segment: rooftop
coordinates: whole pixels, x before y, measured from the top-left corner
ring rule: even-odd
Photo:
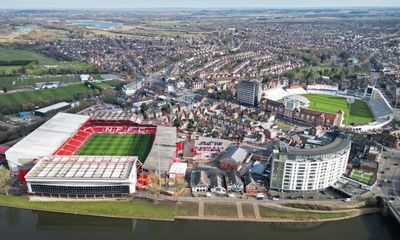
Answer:
[[[176,131],[176,127],[161,126],[157,126],[156,136],[155,137],[152,148],[148,156],[143,165],[144,168],[151,170],[160,170],[161,173],[164,173],[168,171],[170,166],[171,161],[174,156],[176,149],[177,135]]]
[[[43,114],[60,109],[65,107],[70,106],[70,103],[66,102],[60,102],[55,104],[39,109],[35,110],[35,112],[39,112]]]
[[[42,156],[48,156],[52,154],[70,137],[89,119],[89,116],[85,116],[65,113],[59,113],[53,117],[34,131],[20,141],[12,147],[6,151],[7,159],[17,164],[21,159],[28,160]]]
[[[287,146],[281,148],[281,154],[291,155],[296,156],[313,156],[324,155],[334,153],[343,149],[350,145],[351,141],[349,136],[345,136],[345,135],[340,134],[334,138],[333,141],[325,145],[319,147],[311,148],[296,148]]]
[[[130,177],[132,170],[135,166],[135,162],[139,159],[135,156],[90,156],[52,156],[48,157],[42,157],[38,162],[26,176],[27,179],[37,179],[44,178],[49,180],[56,179],[109,179],[127,179]]]

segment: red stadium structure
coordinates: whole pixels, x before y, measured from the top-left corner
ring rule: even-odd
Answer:
[[[155,134],[157,127],[153,125],[141,124],[135,123],[131,121],[125,120],[97,120],[89,119],[86,123],[81,126],[75,134],[64,142],[52,155],[67,155],[67,156],[75,154],[79,149],[87,140],[92,134],[97,133],[118,133],[141,134]]]

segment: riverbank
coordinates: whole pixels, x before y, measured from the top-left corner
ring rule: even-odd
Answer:
[[[48,202],[30,201],[28,197],[24,196],[12,196],[0,195],[0,206],[3,206],[34,210],[81,215],[96,216],[118,218],[172,221],[176,219],[223,221],[272,222],[321,222],[342,220],[351,218],[366,214],[380,212],[380,208],[368,208],[324,211],[320,210],[308,210],[292,208],[278,204],[258,203],[252,202],[222,203],[208,202],[201,200],[194,202],[151,201],[135,199],[118,201],[96,201],[89,202],[85,201],[75,202],[64,201]]]

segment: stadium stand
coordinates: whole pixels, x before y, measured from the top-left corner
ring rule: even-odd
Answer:
[[[306,94],[308,93],[304,88],[300,87],[296,88],[287,88],[286,91],[287,93],[288,91],[289,95],[297,95]]]
[[[75,154],[80,148],[88,139],[92,134],[97,133],[119,133],[142,134],[155,134],[158,127],[151,125],[143,125],[135,123],[131,121],[125,120],[120,120],[116,121],[110,120],[96,120],[92,119],[87,122],[78,129],[75,134],[64,142],[52,155],[67,155],[67,156]]]

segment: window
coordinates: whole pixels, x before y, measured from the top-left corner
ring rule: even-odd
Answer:
[[[116,194],[120,194],[129,193],[129,186],[93,186],[89,187],[77,186],[56,186],[35,184],[31,184],[32,190],[32,192],[36,193],[53,194],[79,195],[93,195]]]

